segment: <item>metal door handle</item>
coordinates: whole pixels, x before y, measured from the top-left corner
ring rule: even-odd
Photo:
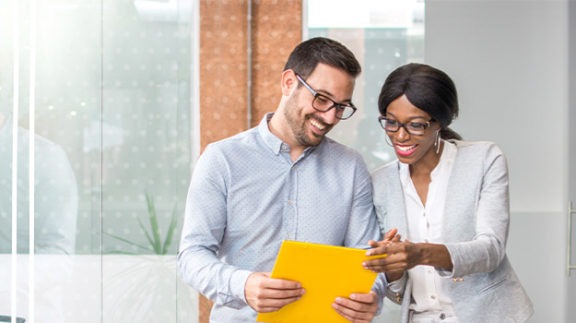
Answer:
[[[572,245],[573,241],[572,236],[572,214],[576,214],[576,210],[573,206],[571,201],[569,202],[568,211],[568,236],[567,257],[567,272],[568,276],[570,276],[572,270],[576,270],[576,264],[572,264],[572,258],[571,260],[572,252]]]

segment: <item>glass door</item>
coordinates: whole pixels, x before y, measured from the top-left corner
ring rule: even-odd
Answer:
[[[193,100],[194,0],[157,1],[149,0],[69,0],[17,1],[0,0],[0,118],[0,291],[0,317],[22,318],[29,322],[196,322],[197,316],[196,294],[181,284],[177,276],[175,258],[192,158],[196,153],[193,149]]]

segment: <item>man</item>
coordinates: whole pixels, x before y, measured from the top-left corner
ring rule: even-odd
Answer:
[[[372,189],[369,174],[360,154],[324,136],[341,120],[349,118],[356,110],[351,101],[356,78],[362,69],[352,53],[340,43],[324,38],[313,38],[298,45],[290,55],[281,77],[282,97],[275,113],[268,114],[257,127],[208,146],[198,161],[193,174],[187,199],[185,219],[178,258],[179,270],[184,281],[215,302],[211,315],[211,322],[254,322],[257,312],[271,312],[299,299],[305,292],[298,282],[269,278],[281,241],[285,239],[354,247],[366,247],[369,240],[380,238],[372,203]],[[354,294],[347,298],[337,298],[332,306],[339,314],[353,322],[370,322],[377,310],[382,296],[383,286],[379,280],[370,294]]]

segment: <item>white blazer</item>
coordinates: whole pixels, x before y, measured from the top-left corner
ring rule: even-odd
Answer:
[[[456,146],[457,152],[447,190],[447,200],[445,206],[443,234],[444,242],[451,256],[453,267],[451,272],[438,272],[445,277],[443,289],[450,295],[456,315],[460,322],[472,323],[513,322],[525,322],[533,313],[533,305],[516,275],[506,255],[506,247],[509,225],[509,206],[508,173],[506,158],[496,144],[488,142],[474,142],[452,141]],[[408,236],[408,228],[405,203],[400,178],[398,161],[394,161],[376,170],[373,174],[374,202],[380,226],[383,233],[393,228],[397,228],[402,236]],[[408,322],[412,283],[408,276],[403,294],[397,295],[387,291],[387,296],[393,301],[401,304],[402,322]]]

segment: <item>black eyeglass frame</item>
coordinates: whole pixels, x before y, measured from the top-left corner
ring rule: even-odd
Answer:
[[[387,132],[395,133],[399,131],[401,127],[405,129],[410,135],[421,136],[425,134],[426,129],[428,129],[435,120],[432,118],[424,122],[411,122],[401,123],[395,120],[392,120],[384,116],[378,116],[378,120],[381,127]],[[409,129],[409,124],[413,123],[423,124],[424,128],[422,129],[422,133],[415,133]],[[397,130],[392,130],[386,129],[385,124],[385,123],[391,121],[395,122],[397,126]]]
[[[324,95],[319,93],[310,86],[299,74],[295,73],[296,77],[301,84],[314,96],[312,103],[312,107],[316,110],[320,112],[327,112],[333,108],[337,109],[336,117],[341,120],[346,120],[353,116],[357,110],[357,109],[352,102],[346,104],[338,103],[328,97]],[[332,102],[331,106],[324,110],[317,108],[314,103],[318,97],[320,97],[325,100]],[[352,111],[348,116],[344,116],[345,111]]]

